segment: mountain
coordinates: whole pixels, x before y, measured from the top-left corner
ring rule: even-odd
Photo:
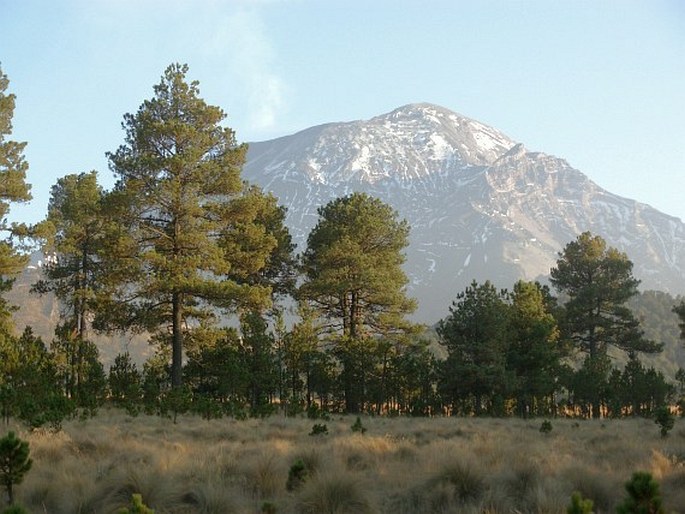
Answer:
[[[423,103],[407,105],[369,120],[321,125],[270,141],[251,143],[242,176],[273,193],[288,210],[287,223],[302,252],[308,234],[318,220],[317,208],[335,198],[356,191],[368,192],[393,206],[412,227],[405,268],[410,278],[409,293],[420,301],[416,319],[431,323],[445,316],[454,297],[471,281],[490,279],[500,287],[511,287],[518,278],[545,280],[562,247],[583,231],[590,231],[626,253],[634,263],[634,273],[645,289],[663,290],[675,294],[685,293],[685,225],[677,218],[663,214],[650,206],[607,192],[562,159],[539,152],[532,152],[495,129],[436,105]]]

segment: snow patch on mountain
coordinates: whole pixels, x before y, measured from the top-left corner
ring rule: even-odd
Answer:
[[[430,103],[410,104],[365,121],[325,124],[271,141],[251,143],[244,171],[245,178],[274,193],[288,210],[287,223],[301,251],[318,217],[316,209],[337,197],[356,191],[368,192],[393,206],[412,227],[405,268],[410,278],[410,293],[419,299],[418,319],[431,323],[445,315],[452,300],[470,281],[490,279],[500,287],[510,287],[518,278],[544,280],[562,247],[584,231],[593,231],[624,252],[633,260],[635,276],[643,280],[643,287],[685,294],[685,227],[680,220],[661,213],[648,206],[607,192],[560,158],[527,149],[492,127]]]

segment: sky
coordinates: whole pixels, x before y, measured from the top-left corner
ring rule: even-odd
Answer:
[[[105,154],[123,144],[122,115],[136,112],[170,63],[188,63],[190,79],[199,81],[201,97],[227,112],[226,124],[235,130],[239,141],[258,141],[283,136],[321,123],[367,119],[413,102],[432,102],[497,128],[531,150],[560,156],[608,191],[649,204],[665,213],[685,219],[685,2],[681,0],[617,1],[485,0],[0,0],[0,65],[10,81],[9,92],[17,95],[12,139],[27,142],[28,178],[34,198],[30,204],[12,206],[11,218],[32,223],[45,217],[51,186],[63,175],[97,170],[106,190],[115,184]]]

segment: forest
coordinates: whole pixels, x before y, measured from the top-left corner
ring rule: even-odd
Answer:
[[[521,280],[502,291],[486,280],[456,292],[448,315],[432,328],[409,321],[416,304],[406,293],[407,278],[402,269],[410,228],[388,204],[362,193],[349,194],[319,208],[319,218],[301,254],[296,255],[278,199],[240,179],[247,148],[224,123],[224,111],[201,100],[198,83],[186,81],[187,65],[173,64],[166,69],[151,98],[123,119],[124,142],[106,155],[117,184],[108,192],[100,186],[96,170],[66,175],[54,184],[45,220],[33,226],[7,221],[11,204],[31,200],[22,143],[10,139],[15,97],[7,92],[10,80],[0,72],[0,217],[5,238],[0,242],[0,410],[6,424],[15,419],[31,427],[60,427],[64,420],[95,415],[102,406],[120,407],[130,415],[155,414],[177,420],[178,415],[193,414],[206,419],[264,417],[276,413],[322,420],[339,413],[385,416],[487,416],[613,418],[627,416],[666,417],[685,412],[685,369],[675,370],[675,383],[646,361],[663,351],[658,328],[648,337],[640,320],[640,308],[678,318],[685,337],[685,302],[660,293],[640,293],[629,257],[587,231],[567,243],[550,273],[550,286]],[[39,247],[46,256],[41,278],[31,285],[31,295],[54,295],[60,306],[60,322],[48,343],[29,327],[17,334],[13,320],[14,308],[7,299],[16,275],[27,265],[27,252]],[[141,333],[155,350],[141,369],[129,353],[119,354],[106,370],[93,336],[118,333]]]

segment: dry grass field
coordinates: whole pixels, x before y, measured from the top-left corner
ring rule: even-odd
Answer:
[[[657,425],[646,419],[592,421],[552,420],[553,430],[544,436],[539,430],[542,420],[441,418],[431,419],[361,418],[368,431],[363,435],[350,430],[355,418],[338,416],[327,422],[328,435],[310,436],[313,420],[280,418],[206,421],[196,418],[180,418],[178,425],[156,417],[131,418],[120,412],[103,410],[96,419],[67,422],[62,433],[30,432],[10,426],[29,442],[35,465],[17,489],[17,500],[33,514],[112,513],[129,502],[132,493],[141,493],[144,501],[158,513],[391,513],[565,513],[574,489],[595,501],[595,513],[610,513],[624,497],[623,485],[637,469],[651,472],[660,483],[667,512],[685,512],[685,420],[679,419],[669,438],[661,439]],[[300,488],[289,492],[286,487],[289,469],[300,458],[310,473]]]

